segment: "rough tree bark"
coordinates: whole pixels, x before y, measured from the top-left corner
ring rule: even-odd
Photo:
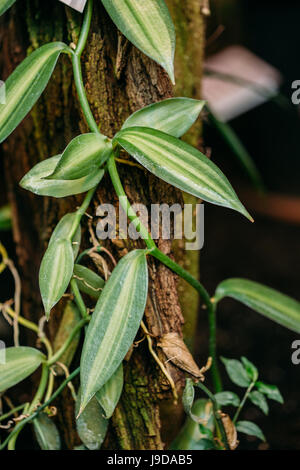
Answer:
[[[68,58],[62,57],[45,92],[31,113],[2,147],[9,201],[13,210],[13,232],[22,280],[22,310],[24,316],[36,321],[43,315],[37,280],[40,261],[52,231],[61,216],[75,209],[83,197],[71,197],[60,200],[35,196],[18,187],[19,180],[37,162],[60,152],[73,137],[88,130],[77,103],[71,68]],[[172,96],[173,89],[164,71],[132,46],[118,33],[99,1],[95,1],[91,32],[83,59],[84,80],[91,107],[103,133],[112,137],[127,116],[135,110],[153,102]],[[173,436],[164,417],[170,412],[173,417],[172,429],[176,431],[175,419],[180,419],[174,407],[169,385],[147,350],[145,341],[135,348],[126,365],[124,393],[112,419],[105,447],[124,449],[161,449]],[[1,20],[0,76],[4,81],[28,52],[49,41],[58,40],[76,43],[82,16],[56,1],[24,0],[17,3]],[[178,83],[175,93],[187,96],[200,97],[200,83],[203,49],[203,20],[201,12],[202,0],[168,0],[177,31],[177,46],[176,67]],[[168,332],[182,333],[184,319],[178,297],[176,276],[166,268],[152,260],[149,267],[150,277],[149,295],[145,317],[149,331],[157,338]],[[130,200],[146,204],[183,202],[180,192],[161,182],[145,171],[128,165],[120,165],[121,177]],[[57,403],[58,417],[66,446],[71,449],[79,441],[74,428],[73,404],[67,390]],[[88,212],[94,217],[89,227],[96,229],[95,208],[101,202],[118,203],[109,179],[105,177]],[[135,246],[143,246],[140,242],[114,240],[105,246],[117,260]],[[195,325],[196,300],[191,294],[183,296],[184,311],[188,312],[189,338]],[[184,373],[168,362],[168,367],[179,391],[183,385]],[[63,306],[56,309],[49,325],[49,335],[53,340]],[[83,230],[83,248],[91,247],[91,234],[87,227],[89,219],[85,219]],[[165,253],[171,253],[171,241],[159,240],[158,245]],[[190,270],[197,272],[197,257],[193,256],[188,262]],[[199,138],[199,128],[195,128],[190,138],[196,143]],[[165,404],[161,411],[162,400]]]

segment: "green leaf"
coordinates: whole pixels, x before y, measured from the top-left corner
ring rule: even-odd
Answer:
[[[41,364],[45,357],[41,352],[36,349],[27,347],[12,347],[5,350],[5,363],[0,365],[0,393],[17,384],[32,374]]]
[[[91,270],[84,266],[75,263],[73,276],[76,280],[79,289],[84,293],[97,300],[102,292],[105,282],[99,275],[95,273]]]
[[[189,450],[211,450],[215,449],[215,444],[213,440],[207,439],[205,438],[198,441],[194,441],[192,442]]]
[[[105,416],[108,420],[112,416],[121,396],[123,388],[124,381],[123,372],[123,365],[121,364],[114,374],[111,377],[108,381],[95,395],[99,403],[105,412]]]
[[[52,174],[47,177],[47,179],[64,180],[77,180],[86,177],[90,174],[98,171],[101,165],[103,165],[110,155],[112,150],[111,144],[109,140],[106,136],[96,133],[89,133],[80,135],[73,139],[65,149]]]
[[[187,378],[184,390],[182,397],[182,401],[184,410],[187,415],[196,422],[199,423],[197,416],[193,415],[192,410],[193,402],[194,404],[195,392],[193,382],[191,379]]]
[[[176,42],[174,25],[164,0],[124,0],[121,2],[118,0],[101,0],[111,18],[120,31],[124,34],[126,38],[145,54],[162,66],[168,74],[174,85],[174,63],[175,42]]]
[[[177,98],[172,98],[148,105],[132,114],[125,122],[121,128],[124,129],[131,127],[147,127],[161,131],[178,138],[187,132],[197,119],[204,106],[205,101],[179,97]]]
[[[256,382],[258,378],[259,374],[257,369],[256,366],[245,357],[240,357],[245,369],[249,376],[252,382]]]
[[[134,250],[121,259],[106,284],[98,301],[86,334],[81,359],[81,378],[82,396],[81,411],[89,401],[113,375],[121,363],[133,342],[139,328],[143,315],[146,303],[148,287],[148,273],[146,257],[146,250]]]
[[[186,192],[209,202],[239,211],[251,220],[250,216],[239,200],[228,180],[218,167],[213,163],[204,155],[195,148],[176,138],[154,129],[139,127],[123,129],[114,137],[114,142],[119,144],[142,165],[152,173],[168,183]]]
[[[228,391],[223,391],[225,392],[220,392],[216,394],[215,393],[215,397],[219,406],[227,406],[232,405],[230,406],[238,407],[240,403],[240,401],[239,397],[235,393]]]
[[[35,51],[31,54],[21,63],[7,80],[5,84],[6,88],[6,104],[0,104],[0,144],[10,135],[32,108],[44,90],[52,74],[59,56],[63,52],[71,51],[66,44],[59,42],[55,42],[45,45]]]
[[[278,402],[282,404],[284,403],[284,400],[278,388],[274,385],[269,385],[262,382],[258,382],[257,381],[256,386],[260,392],[267,396],[267,398]]]
[[[4,14],[15,2],[17,0],[0,0],[0,15]]]
[[[265,397],[261,392],[257,391],[253,391],[249,394],[249,398],[251,402],[262,410],[265,415],[268,415],[269,409],[267,401]]]
[[[53,232],[49,241],[49,245],[54,242],[61,239],[67,239],[71,231],[74,222],[76,218],[76,212],[70,213],[62,217],[56,226]],[[73,238],[72,243],[74,258],[74,260],[77,256],[80,248],[81,240],[81,229],[80,225],[79,225]]]
[[[232,382],[241,387],[247,387],[250,385],[251,381],[245,369],[240,361],[233,359],[227,359],[223,357],[221,357],[221,359],[225,366],[228,375]]]
[[[71,301],[68,301],[64,309],[61,321],[60,322],[59,327],[54,340],[53,347],[55,353],[63,346],[73,330],[81,319],[81,315],[75,303]],[[65,365],[69,368],[71,364],[79,344],[80,340],[80,331],[78,331],[70,345],[64,353],[59,357],[59,362]],[[55,368],[57,375],[63,375],[64,373],[62,369],[59,366]]]
[[[84,445],[90,450],[99,450],[105,438],[107,432],[108,424],[108,420],[104,418],[103,411],[96,398],[92,398],[84,410],[80,415],[76,421],[76,426],[78,434]],[[81,392],[79,391],[75,409],[76,415],[78,415],[81,396]]]
[[[61,450],[61,443],[59,433],[57,428],[53,421],[43,412],[38,415],[38,417],[34,419],[33,423],[35,435],[38,442],[42,450]]]
[[[254,436],[260,439],[265,442],[265,438],[261,430],[255,423],[247,421],[239,421],[236,425],[236,427],[237,431],[243,433],[247,435]]]
[[[189,417],[188,417],[184,425],[175,439],[170,446],[170,450],[192,450],[196,442],[205,438],[206,438],[206,434],[201,433],[199,426],[199,424]],[[198,418],[197,421],[200,422],[205,423],[205,427],[212,432],[214,431],[214,420],[213,409],[211,401],[206,399],[200,399],[195,401],[192,410],[192,414]]]
[[[61,155],[57,155],[41,162],[36,165],[24,176],[20,182],[21,187],[34,193],[43,196],[50,196],[60,198],[78,194],[85,192],[94,187],[100,182],[104,174],[104,170],[100,169],[91,173],[85,177],[74,180],[57,180],[45,179],[52,174],[60,159],[61,159]]]
[[[71,241],[64,239],[58,239],[49,244],[41,263],[39,274],[39,284],[43,303],[47,319],[49,319],[51,309],[52,309],[61,298],[67,289],[73,273],[74,259],[73,251]]]
[[[9,230],[12,228],[12,216],[11,209],[9,205],[6,205],[0,208],[0,231],[4,231]]]
[[[208,109],[210,114],[209,115],[210,120],[234,154],[241,165],[244,169],[250,180],[257,189],[261,190],[263,189],[263,185],[261,176],[256,166],[254,161],[243,144],[238,136],[230,125],[226,123],[221,121],[212,113],[210,109],[206,106]]]
[[[229,279],[221,282],[217,288],[215,296],[215,301],[218,302],[225,297],[230,297],[237,300],[270,319],[279,324],[300,334],[300,303],[297,301],[277,291],[258,283],[249,280],[236,278],[237,279]]]

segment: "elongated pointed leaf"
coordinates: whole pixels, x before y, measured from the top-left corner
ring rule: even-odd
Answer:
[[[216,394],[215,393],[215,397],[219,406],[221,407],[223,406],[227,406],[232,405],[230,406],[238,407],[240,403],[240,401],[239,397],[235,393],[228,391],[224,391]]]
[[[81,378],[82,396],[81,411],[89,401],[113,375],[121,363],[133,342],[139,328],[146,304],[148,285],[148,274],[145,250],[135,250],[127,255],[120,261],[106,284],[98,301],[86,334],[81,360]]]
[[[67,289],[73,273],[74,259],[73,251],[71,241],[64,239],[59,239],[49,244],[41,263],[39,274],[39,283],[41,294],[46,316],[49,320],[51,310],[61,298]]]
[[[123,370],[123,366],[122,363],[116,371],[108,381],[96,394],[96,398],[103,409],[104,410],[106,419],[108,419],[112,416],[121,396],[123,388],[124,381]]]
[[[6,104],[0,104],[0,143],[4,141],[14,130],[28,113],[34,105],[44,90],[52,74],[59,56],[62,51],[71,51],[66,44],[59,42],[54,42],[43,46],[31,54],[19,65],[6,82]]]
[[[184,390],[182,398],[182,402],[185,413],[192,419],[197,422],[199,422],[197,416],[195,416],[192,412],[192,408],[194,401],[195,396],[195,392],[192,380],[188,378],[186,380],[186,384]]]
[[[53,232],[49,241],[49,245],[54,242],[60,239],[67,239],[71,231],[74,222],[76,218],[76,213],[69,213],[62,217],[56,226]],[[73,252],[74,254],[74,260],[77,256],[80,248],[81,238],[81,229],[80,225],[79,225],[75,234],[72,241]]]
[[[33,423],[35,435],[41,449],[44,450],[60,450],[61,444],[59,433],[55,423],[43,412],[38,415],[38,417],[34,419]]]
[[[175,35],[175,31],[173,23],[167,7],[164,0],[121,0],[101,0],[111,18],[118,28],[136,47],[163,67],[167,72],[172,82],[174,83],[174,69]]]
[[[17,384],[32,374],[41,364],[45,357],[41,352],[36,349],[28,347],[13,347],[5,349],[5,364],[0,363],[0,393]]]
[[[122,127],[122,129],[130,127],[146,127],[155,129],[178,138],[187,132],[197,119],[206,101],[193,100],[195,99],[178,97],[164,100],[160,102],[151,104],[133,113],[125,122]]]
[[[225,366],[228,375],[232,382],[241,387],[245,387],[246,388],[250,385],[251,381],[251,380],[246,371],[242,363],[239,361],[235,359],[229,359],[222,357],[221,358],[221,359]]]
[[[52,174],[62,155],[57,155],[41,162],[36,165],[24,176],[20,182],[21,187],[34,193],[43,196],[50,196],[60,198],[78,194],[85,192],[94,187],[100,182],[104,174],[104,170],[100,169],[91,173],[85,177],[74,180],[57,180],[45,179],[51,174]]]
[[[252,382],[256,382],[258,378],[259,374],[258,370],[254,364],[245,357],[241,357],[241,362],[243,363],[244,367]]]
[[[216,289],[215,299],[218,303],[223,297],[230,297],[235,299],[246,305],[261,314],[281,325],[298,333],[300,332],[300,302],[293,299],[275,290],[258,283],[244,279],[237,278],[224,281]]]
[[[53,349],[55,353],[63,346],[73,330],[81,319],[81,315],[75,303],[69,300],[66,305],[60,322],[59,327],[54,340]],[[59,362],[65,365],[69,368],[71,364],[79,344],[80,338],[80,331],[74,336],[74,337],[71,343],[65,352],[59,357]],[[59,375],[63,375],[65,373],[59,365],[56,369],[56,373]]]
[[[0,15],[2,15],[6,11],[14,4],[16,0],[0,0]]]
[[[253,391],[249,394],[249,398],[251,402],[262,410],[265,415],[268,415],[269,409],[267,401],[265,397],[261,392],[257,391]]]
[[[104,413],[100,405],[94,396],[90,401],[84,410],[76,421],[76,426],[78,434],[84,445],[90,450],[99,450],[105,438],[108,426],[108,420],[104,418]],[[79,391],[75,409],[76,415],[78,415],[81,396],[81,392]]]
[[[152,173],[170,184],[184,191],[209,202],[236,210],[252,220],[250,216],[238,198],[230,183],[220,169],[198,150],[184,142],[174,137],[150,128],[135,127],[122,130],[115,136],[114,141],[118,143],[141,164]]]
[[[243,433],[247,435],[254,436],[262,440],[263,441],[265,441],[265,437],[262,432],[261,430],[255,423],[247,421],[239,421],[236,425],[236,427],[237,431]]]
[[[267,396],[267,398],[278,402],[282,404],[284,403],[284,400],[277,386],[273,385],[271,385],[261,382],[258,381],[256,384],[257,389],[262,393]]]
[[[81,134],[72,140],[64,151],[53,172],[47,179],[70,180],[75,180],[86,177],[90,174],[98,171],[100,167],[108,158],[111,152],[111,145],[108,138],[106,136],[96,133]]]
[[[74,276],[77,282],[78,287],[82,292],[87,294],[93,298],[98,300],[99,297],[103,289],[105,282],[102,278],[91,270],[79,264],[75,264],[74,269]]]

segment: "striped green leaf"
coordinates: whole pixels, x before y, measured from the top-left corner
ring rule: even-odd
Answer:
[[[90,400],[108,381],[120,365],[133,342],[139,328],[146,304],[148,285],[148,274],[145,250],[135,250],[121,259],[105,286],[97,303],[90,323],[87,330],[82,353],[80,367],[82,392],[81,411],[85,408]]]
[[[52,74],[59,56],[63,52],[71,51],[66,44],[59,42],[54,42],[43,46],[32,53],[19,65],[6,82],[6,104],[0,104],[0,144],[10,135],[32,108],[44,90]]]
[[[105,385],[95,394],[96,398],[103,409],[104,410],[106,419],[108,419],[112,416],[121,396],[123,388],[124,381],[123,370],[123,365],[121,364]]]
[[[205,101],[179,97],[164,100],[160,102],[151,104],[133,113],[125,122],[122,127],[123,130],[129,127],[146,127],[155,129],[178,138],[187,132],[197,119],[204,106]]]
[[[172,82],[174,83],[174,56],[176,39],[174,26],[169,12],[164,0],[121,0],[101,0],[111,18],[118,28],[136,47],[163,67],[167,72]]]
[[[61,446],[61,442],[58,430],[55,424],[46,414],[42,412],[35,418],[33,422],[34,432],[39,445],[42,450],[60,450]]]
[[[49,241],[49,245],[54,242],[61,239],[67,239],[71,231],[73,224],[76,219],[76,212],[70,213],[62,217],[56,226],[53,232]],[[80,248],[81,238],[81,226],[79,225],[73,238],[72,243],[74,258],[74,260],[77,256]]]
[[[98,300],[104,286],[105,282],[102,278],[91,270],[84,266],[75,263],[73,275],[77,282],[78,287],[80,290],[82,292],[97,300]]]
[[[17,0],[0,0],[0,15],[4,14],[15,2]]]
[[[0,364],[0,393],[17,384],[32,374],[41,364],[45,357],[41,352],[36,349],[28,347],[12,347],[5,350],[5,362]]]
[[[108,421],[103,415],[103,410],[98,402],[94,396],[90,401],[84,410],[80,415],[76,421],[76,426],[78,434],[84,445],[90,450],[99,450],[105,438],[108,426]],[[78,414],[81,396],[81,391],[79,391],[76,403],[75,411],[77,417]]]
[[[58,239],[49,244],[49,245],[42,260],[39,273],[39,284],[43,303],[47,319],[49,319],[51,309],[52,309],[61,298],[67,289],[73,273],[74,259],[73,251],[71,241],[64,239]]]
[[[64,180],[77,180],[86,177],[90,174],[98,171],[100,167],[108,158],[111,152],[111,145],[109,140],[106,136],[96,133],[89,133],[80,135],[73,139],[66,148],[56,166],[53,172],[47,179]]]
[[[230,297],[237,300],[270,319],[279,324],[300,334],[300,302],[293,299],[275,290],[258,283],[245,279],[236,278],[226,280],[220,283],[215,294],[215,301],[218,302],[225,297]]]
[[[184,142],[174,137],[154,129],[139,127],[134,127],[121,130],[114,138],[114,143],[120,145],[142,165],[152,173],[170,184],[184,191],[209,202],[236,210],[244,215],[251,220],[252,219],[238,198],[230,183],[220,169],[198,150]]]
[[[24,176],[20,182],[21,187],[34,193],[35,194],[43,196],[50,196],[60,198],[78,194],[85,192],[94,187],[100,182],[104,174],[104,170],[100,169],[88,174],[87,176],[73,180],[59,180],[45,179],[52,174],[61,158],[61,155],[57,155],[41,162],[36,165]]]

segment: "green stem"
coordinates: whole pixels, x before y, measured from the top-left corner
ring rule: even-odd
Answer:
[[[49,373],[49,368],[45,362],[42,367],[42,373],[40,383],[36,393],[30,406],[29,405],[28,414],[32,414],[37,406],[41,401],[45,391],[47,385]],[[18,436],[26,424],[24,419],[20,424],[15,427],[8,439],[8,450],[15,450],[15,447]],[[0,449],[1,451],[2,447],[1,445]]]
[[[90,321],[89,317],[85,318],[83,318],[74,328],[70,334],[68,338],[63,345],[50,359],[47,363],[47,366],[50,367],[54,364],[55,364],[68,348],[76,335],[80,329]]]
[[[60,386],[54,393],[51,398],[42,405],[36,411],[26,418],[15,427],[7,438],[0,446],[0,451],[4,449],[6,447],[10,440],[14,438],[16,434],[17,434],[22,430],[25,425],[35,419],[38,415],[41,412],[51,404],[59,395],[65,387],[74,377],[78,375],[80,371],[80,367],[79,367],[74,371],[70,374],[70,375]]]
[[[93,0],[89,0],[88,4],[86,8],[82,26],[79,39],[75,50],[72,56],[72,62],[73,66],[74,78],[80,104],[88,125],[92,132],[100,132],[94,118],[88,102],[83,81],[81,65],[80,59],[83,51],[86,44],[89,32],[92,16],[93,4]]]
[[[255,382],[251,382],[251,383],[247,389],[243,398],[235,414],[233,419],[233,423],[235,424],[245,404],[247,399],[255,384]]]
[[[71,242],[72,241],[78,228],[80,223],[83,216],[86,212],[90,204],[95,192],[97,188],[97,186],[88,191],[80,207],[76,212],[76,215],[69,234],[68,238]]]
[[[217,402],[214,396],[210,391],[203,383],[199,382],[195,385],[199,388],[206,394],[211,401],[213,406],[214,415],[216,423],[217,428],[221,436],[222,441],[225,446],[226,450],[230,450],[230,446],[229,446],[227,437],[221,415],[221,410],[220,410]]]
[[[70,283],[71,289],[74,295],[74,298],[77,306],[83,319],[87,319],[88,317],[88,313],[87,309],[83,300],[79,289],[77,284],[76,279],[73,278]]]
[[[18,412],[19,411],[24,409],[26,405],[26,403],[23,404],[18,406],[12,409],[8,412],[7,413],[0,416],[0,422],[4,421],[14,414]]]

